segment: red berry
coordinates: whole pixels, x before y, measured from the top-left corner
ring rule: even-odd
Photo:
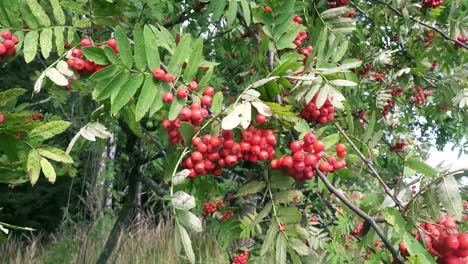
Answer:
[[[270,6],[265,6],[264,9],[265,12],[270,13],[272,12],[272,10]]]
[[[170,73],[166,73],[163,78],[163,79],[166,83],[170,83],[174,81],[174,76]]]
[[[310,133],[306,133],[303,138],[304,144],[310,145],[313,144],[313,143],[316,139],[315,135],[313,133],[309,132]]]
[[[189,89],[193,91],[197,90],[198,84],[196,81],[191,81],[189,84]]]
[[[75,63],[75,69],[80,70],[84,69],[85,65],[85,61],[81,60],[83,59],[76,58]]]
[[[11,38],[11,39],[14,43],[15,45],[19,43],[19,39],[15,36],[13,35]]]
[[[215,92],[214,88],[210,86],[207,86],[205,89],[204,93],[203,94],[203,95],[214,96]]]
[[[212,97],[207,95],[203,95],[201,101],[202,104],[207,107],[211,106],[213,101]]]
[[[344,152],[337,152],[337,156],[340,158],[345,158],[347,155],[346,151],[342,151]]]
[[[4,44],[0,43],[0,56],[4,55],[7,51],[7,49]]]
[[[177,90],[177,96],[182,99],[187,97],[189,93],[189,91],[185,88],[179,88],[181,89]]]
[[[444,240],[445,248],[449,251],[457,250],[459,246],[459,242],[457,238],[455,236],[449,235],[451,236],[447,236]]]
[[[153,77],[158,80],[163,80],[166,73],[165,72],[163,69],[158,68],[153,70]]]
[[[13,48],[15,45],[14,41],[12,40],[5,40],[3,43],[3,44],[6,48],[7,49]]]
[[[336,152],[339,153],[337,152],[342,152],[346,151],[346,145],[342,144],[343,143],[338,143],[336,147]]]
[[[203,160],[203,155],[202,153],[198,151],[194,151],[191,155],[191,159],[196,162],[199,161]]]
[[[117,48],[117,41],[114,39],[110,39],[107,41],[107,45],[113,49]]]
[[[302,149],[302,143],[299,141],[296,140],[292,142],[291,141],[290,148],[293,153],[296,152],[301,151]]]
[[[3,124],[4,120],[4,116],[3,113],[0,113],[0,124]]]
[[[459,246],[459,248],[463,250],[468,250],[468,233],[463,233],[458,236]]]
[[[166,103],[172,103],[174,98],[174,97],[173,93],[169,92],[166,92],[163,96],[163,101]]]
[[[8,30],[4,30],[3,32],[2,30],[1,37],[6,40],[10,40],[12,37],[12,33]]]
[[[266,122],[266,118],[265,116],[261,114],[257,114],[255,118],[257,123],[260,124],[262,124]]]
[[[84,55],[83,54],[82,50],[78,48],[73,48],[75,49],[72,49],[71,53],[72,57],[76,58],[80,58]]]
[[[89,39],[82,39],[80,42],[80,46],[83,47],[93,46],[92,45],[92,41]]]
[[[325,146],[326,147],[323,141],[317,140],[313,143],[314,152],[315,151],[317,153],[322,151],[325,150]]]

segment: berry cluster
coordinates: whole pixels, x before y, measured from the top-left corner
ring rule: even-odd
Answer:
[[[233,210],[228,210],[226,211],[221,213],[222,218],[221,219],[220,221],[225,221],[233,217],[234,215],[234,214]]]
[[[249,255],[249,252],[247,251],[242,252],[244,253],[240,253],[234,256],[232,263],[233,264],[247,264]]]
[[[404,147],[407,145],[406,142],[397,142],[398,143],[394,143],[396,144],[394,145],[389,149],[393,152],[400,152],[404,151]]]
[[[384,117],[388,115],[389,111],[395,106],[395,101],[393,100],[391,100],[384,106],[383,111],[383,115]],[[399,93],[403,92],[403,88],[401,87],[397,87],[392,90],[390,94],[391,94],[392,98],[393,97],[397,96]]]
[[[468,42],[468,37],[465,37],[460,35],[460,36],[457,37],[457,41],[464,43]],[[456,49],[458,49],[462,47],[460,44],[456,43],[455,46]]]
[[[353,18],[356,14],[356,12],[354,8],[349,9],[347,12],[346,12],[344,16],[346,17]]]
[[[334,119],[334,107],[327,98],[324,104],[321,108],[317,108],[316,102],[318,96],[316,95],[311,102],[309,102],[306,106],[300,113],[301,116],[309,122],[313,122],[321,124],[325,124],[329,121]]]
[[[203,121],[209,114],[207,107],[211,106],[213,100],[213,96],[215,92],[214,87],[208,86],[205,90],[203,95],[201,99],[201,104],[198,102],[194,102],[188,107],[183,107],[179,113],[179,117],[173,121],[165,120],[163,122],[163,128],[167,130],[169,134],[171,144],[177,144],[182,138],[179,129],[181,121],[185,121],[190,123],[196,127],[201,125]],[[172,103],[174,98],[173,92],[168,92],[163,95],[163,101],[166,103]],[[179,88],[176,95],[180,98],[186,98],[189,93],[188,89],[184,88]],[[198,85],[196,81],[191,81],[189,85],[189,89],[193,91],[197,90]]]
[[[371,64],[367,64],[363,66],[365,67],[358,73],[361,75],[365,75],[369,73],[373,68],[373,65]]]
[[[468,263],[468,233],[459,233],[456,228],[455,220],[451,217],[447,216],[442,216],[438,223],[433,224],[431,223],[422,223],[420,226],[423,232],[423,236],[421,237],[419,232],[415,231],[414,230],[413,235],[416,239],[420,240],[424,239],[425,243],[427,246],[427,251],[434,256],[438,256],[437,263]],[[409,256],[409,253],[404,244],[400,241],[399,247],[403,256]]]
[[[223,200],[217,200],[219,201],[211,202],[206,202],[203,207],[204,207],[204,214],[205,216],[210,215],[216,212],[218,208],[218,205],[220,208],[225,206]]]
[[[301,52],[301,54],[305,56],[305,59],[307,59],[312,51],[313,51],[313,47],[310,45],[309,44],[306,48],[302,48],[300,52]]]
[[[349,1],[350,0],[329,0],[328,3],[329,8],[334,8],[348,5]]]
[[[173,74],[170,73],[166,73],[166,71],[162,69],[158,68],[153,70],[153,77],[158,80],[162,80],[167,83],[170,83],[174,81],[174,77]],[[188,96],[188,93],[187,94]]]
[[[429,31],[428,33],[427,31],[427,36],[424,37],[423,41],[427,43],[424,47],[426,48],[432,45],[432,42],[435,35],[435,33],[431,31]]]
[[[364,224],[364,222],[362,221],[360,221],[353,231],[352,233],[355,235],[359,235],[362,231]]]
[[[94,62],[84,58],[84,52],[79,48],[73,48],[70,52],[70,56],[67,61],[68,66],[77,70],[82,75],[93,73],[102,69],[108,65],[99,65]],[[80,47],[89,47],[93,45],[92,40],[84,38],[80,42]],[[117,49],[117,44],[115,40],[116,39],[112,39],[107,42],[107,47],[108,46],[111,47],[115,52]],[[104,48],[106,45],[102,45],[99,47]]]
[[[417,94],[418,95],[414,96],[410,99],[411,101],[412,102],[419,105],[423,103],[426,99],[426,96],[431,96],[432,94],[432,90],[428,90],[424,91],[423,88],[419,87],[415,87],[414,89]]]
[[[299,15],[295,15],[293,19],[293,22],[297,24],[301,24],[303,21],[303,20]]]
[[[427,7],[432,8],[436,8],[442,5],[443,4],[443,0],[423,0],[423,5],[424,3]]]
[[[15,47],[19,42],[18,38],[12,34],[9,30],[5,30],[1,32],[0,37],[0,61],[1,63],[3,57],[9,57],[15,54],[16,52],[16,47]]]
[[[196,137],[192,140],[192,144],[197,148],[183,163],[184,168],[190,169],[190,177],[194,177],[201,175],[213,174],[217,176],[221,175],[221,169],[224,167],[233,167],[242,159],[255,163],[258,161],[263,161],[275,158],[275,151],[273,147],[276,145],[277,141],[273,130],[267,129],[258,129],[251,125],[247,130],[242,132],[242,139],[239,143],[234,141],[233,136],[233,131],[229,130],[224,130],[221,137],[217,136],[205,135],[202,138]]]
[[[377,80],[377,82],[382,80],[382,79],[385,75],[385,73],[383,72],[379,73],[375,73],[374,78],[376,82]]]
[[[296,46],[297,47],[303,46],[302,45],[302,41],[307,40],[308,38],[307,32],[305,30],[301,30],[303,31],[300,31],[293,42]]]
[[[273,169],[281,170],[297,180],[305,180],[312,179],[315,175],[314,168],[318,167],[323,172],[332,172],[346,166],[346,162],[343,160],[338,160],[333,156],[329,156],[326,160],[320,161],[325,155],[324,151],[326,147],[323,141],[317,140],[315,134],[308,132],[310,133],[305,134],[302,142],[297,140],[291,142],[290,149],[293,155],[286,155],[277,159],[272,160],[269,166]],[[340,142],[336,147],[337,155],[340,159],[346,157],[346,146]]]

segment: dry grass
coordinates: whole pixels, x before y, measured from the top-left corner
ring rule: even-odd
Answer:
[[[23,264],[30,264],[41,263],[52,264],[73,263],[82,264],[95,263],[104,244],[108,232],[101,232],[100,227],[95,226],[88,232],[83,227],[68,235],[65,231],[57,237],[49,237],[47,243],[43,243],[45,237],[37,236],[27,239],[11,239],[0,246],[0,263]],[[155,264],[164,264],[187,263],[182,259],[176,257],[173,227],[168,222],[160,221],[158,225],[154,227],[147,223],[139,224],[135,231],[123,233],[119,240],[120,250],[112,256],[110,263],[125,264],[131,263],[140,264],[148,263]],[[219,250],[214,238],[205,233],[191,234],[194,251],[197,259],[197,263],[218,264],[228,263],[227,255]]]

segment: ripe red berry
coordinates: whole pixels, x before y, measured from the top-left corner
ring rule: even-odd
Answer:
[[[15,45],[19,43],[19,40],[16,36],[12,35],[11,39],[14,43]]]
[[[291,141],[290,148],[293,153],[296,152],[301,151],[302,149],[302,143],[299,141],[296,140],[292,142]]]
[[[455,236],[449,235],[444,240],[445,249],[448,251],[450,251],[457,250],[459,246],[459,242],[457,238]]]
[[[314,151],[317,153],[322,151],[325,150],[325,146],[326,147],[323,141],[319,140],[316,140],[313,144]]]
[[[250,75],[254,75],[255,71],[253,68],[251,68],[248,70],[248,74]]]
[[[166,73],[163,78],[163,79],[166,83],[170,83],[174,81],[174,76],[170,73]]]
[[[189,84],[189,89],[193,91],[197,90],[198,84],[196,81],[191,81]]]
[[[4,120],[4,116],[3,113],[0,113],[0,124],[3,124]]]
[[[270,13],[272,12],[272,10],[270,6],[265,6],[264,9],[265,12]]]
[[[12,37],[12,33],[8,30],[4,30],[3,32],[2,30],[1,37],[6,40],[10,40]]]
[[[337,152],[337,156],[340,158],[345,158],[347,156],[347,152],[345,151],[341,152]]]
[[[182,99],[187,97],[189,93],[189,91],[185,88],[179,88],[181,89],[177,90],[177,96]]]
[[[202,153],[198,151],[194,151],[191,155],[192,162],[193,161],[199,161],[203,160],[203,155]]]
[[[308,133],[306,133],[303,138],[304,144],[310,145],[314,142],[316,138],[314,134],[310,132]]]
[[[166,73],[165,72],[165,71],[159,68],[153,70],[153,77],[158,80],[163,80]]]
[[[163,96],[163,101],[166,103],[172,103],[174,98],[174,97],[173,93],[169,92],[166,92]]]
[[[7,51],[7,49],[4,44],[0,43],[0,56],[4,55]]]
[[[208,107],[212,105],[213,99],[212,97],[207,95],[203,95],[201,101],[201,102],[203,105]]]
[[[468,250],[468,233],[463,233],[458,236],[459,246],[459,248],[463,250]]]
[[[89,39],[82,39],[80,42],[80,46],[83,47],[93,46],[92,45],[92,41]]]
[[[113,49],[117,48],[117,41],[114,39],[110,39],[107,41],[107,45]]]
[[[203,94],[203,95],[214,96],[215,92],[214,88],[210,86],[207,86],[205,89],[204,93]]]
[[[14,44],[13,40],[5,40],[3,43],[3,44],[6,48],[7,49],[13,48],[15,46],[15,42]]]
[[[255,119],[258,124],[262,124],[266,122],[266,118],[265,116],[261,114],[257,114],[255,118]]]
[[[78,48],[73,48],[75,49],[72,49],[71,53],[72,57],[76,58],[80,58],[84,55],[83,54],[82,50]]]
[[[319,169],[323,172],[328,172],[330,167],[330,164],[326,161],[322,161],[319,166]]]
[[[76,58],[75,63],[75,69],[80,70],[84,69],[85,65],[85,61],[81,60],[83,59]]]
[[[336,147],[336,151],[337,153],[346,151],[346,145],[342,144],[343,143],[338,143]]]

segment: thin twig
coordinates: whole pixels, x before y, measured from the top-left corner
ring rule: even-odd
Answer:
[[[370,216],[348,200],[343,194],[343,193],[339,191],[329,182],[327,178],[319,169],[315,168],[316,173],[325,185],[330,192],[331,192],[350,209],[370,224],[385,245],[389,250],[396,260],[400,263],[404,263],[404,261],[397,251],[393,246],[390,240],[387,238],[382,230],[376,222],[373,217]]]
[[[386,194],[392,198],[392,199],[399,208],[403,209],[404,207],[400,200],[395,196],[392,194],[390,189],[383,179],[382,179],[377,171],[374,167],[371,160],[365,157],[359,149],[349,137],[343,129],[338,123],[334,123],[335,126],[341,134],[345,137],[348,142],[357,153],[358,155],[361,159],[367,166],[370,170],[371,174],[376,178],[377,178],[380,183],[383,187]]]
[[[410,16],[409,19],[414,22],[431,29],[437,32],[445,39],[456,43],[462,47],[466,49],[468,49],[468,45],[466,45],[462,42],[458,41],[457,39],[453,39],[437,27],[433,26],[430,25],[415,18]],[[371,0],[371,2],[379,3],[384,5],[388,7],[390,9],[397,15],[401,17],[404,17],[402,13],[397,9],[390,4],[387,3],[379,0]]]

